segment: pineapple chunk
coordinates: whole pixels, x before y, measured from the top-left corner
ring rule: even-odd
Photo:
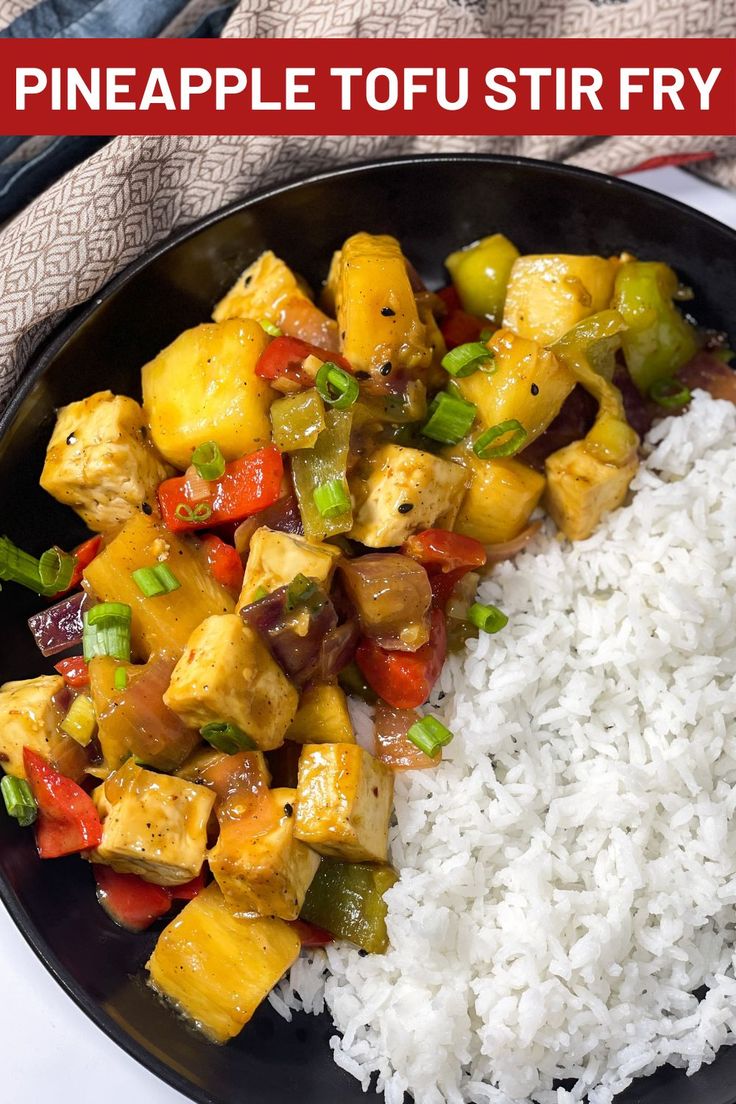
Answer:
[[[529,255],[518,258],[513,264],[507,290],[502,325],[521,336],[545,345],[552,344],[582,320],[608,307],[612,298],[617,261],[596,256],[564,255]]]
[[[546,461],[547,484],[545,507],[560,530],[571,540],[585,540],[592,534],[605,514],[619,507],[625,499],[629,485],[638,467],[638,461],[635,451],[621,467],[600,459],[580,440],[550,455]]]
[[[223,1044],[236,1035],[251,1018],[260,1004],[300,954],[300,940],[294,928],[279,919],[249,919],[236,917],[226,903],[216,883],[212,883],[183,909],[161,934],[147,965],[152,987],[167,998],[213,1041]]]
[[[116,723],[117,702],[123,692],[115,687],[115,672],[122,666],[128,674],[136,669],[129,665],[121,664],[119,660],[105,656],[98,656],[91,659],[89,663],[90,691],[95,708],[98,725],[98,738],[104,759],[104,770],[95,767],[96,774],[104,776],[119,768],[129,755],[129,749],[124,729]]]
[[[411,534],[429,527],[452,528],[469,476],[461,466],[442,459],[422,450],[386,443],[375,452],[368,463],[369,474],[362,487],[354,480],[351,488],[360,502],[350,536],[368,546],[375,548],[398,546]],[[400,512],[399,507],[408,503],[413,507],[409,513]]]
[[[8,682],[0,686],[0,764],[6,773],[25,780],[26,776],[23,761],[23,748],[28,747],[46,759],[62,773],[77,780],[82,776],[87,760],[84,750],[70,737],[58,730],[65,713],[58,696],[64,689],[64,680],[59,676],[42,676],[32,679]]]
[[[198,875],[204,861],[207,842],[207,824],[216,796],[207,788],[189,783],[178,778],[146,770],[129,759],[121,770],[111,775],[95,794],[98,810],[103,818],[103,835],[100,846],[87,854],[92,862],[108,865],[118,872],[137,874],[146,881],[162,885],[180,885]]]
[[[255,366],[269,339],[256,321],[231,319],[218,323],[204,323],[183,333],[142,369],[143,401],[153,440],[162,455],[177,468],[184,469],[190,464],[194,448],[207,441],[215,439],[226,459],[232,460],[269,443],[271,439],[269,409],[274,393],[267,383],[255,374]]]
[[[388,848],[388,828],[392,812],[393,776],[392,771],[357,744],[306,744],[300,757],[295,832],[295,836],[322,854],[357,862],[386,860]]]
[[[288,787],[268,791],[264,800],[265,808],[262,816],[239,819],[223,819],[217,843],[208,856],[210,868],[228,904],[239,912],[292,920],[298,917],[308,889],[319,865],[320,859],[317,853],[294,836],[294,812],[297,791]]]
[[[296,715],[286,734],[287,739],[303,744],[328,743],[355,743],[355,736],[348,708],[346,695],[339,686],[332,684],[315,684],[303,690]]]
[[[335,272],[330,271],[330,280],[335,288],[335,301],[339,332],[343,335],[342,352],[356,370],[378,373],[383,365],[390,364],[393,372],[399,370],[412,378],[425,378],[434,356],[426,327],[420,319],[416,301],[407,270],[407,263],[397,240],[391,236],[359,233],[347,239],[337,257]]]
[[[158,485],[168,473],[149,442],[143,410],[133,399],[103,391],[60,409],[48,448],[40,482],[42,487],[59,501],[71,506],[93,531],[106,531],[116,528],[138,511],[144,503],[155,504]]]
[[[300,536],[272,530],[264,526],[254,532],[251,540],[242,589],[236,609],[240,609],[252,602],[254,594],[261,587],[269,593],[281,586],[289,584],[300,573],[321,583],[328,589],[335,566],[340,556],[340,550],[336,546],[321,542],[310,541]]]
[[[513,539],[525,528],[532,513],[539,503],[545,484],[545,477],[515,459],[505,458],[482,460],[469,449],[456,446],[445,451],[444,456],[460,461],[471,473],[471,482],[460,507],[454,526],[454,531],[476,539],[485,544],[501,543]]]
[[[576,382],[574,374],[549,351],[533,341],[517,336],[505,328],[496,332],[488,343],[494,357],[491,370],[480,370],[458,381],[463,397],[476,405],[483,430],[510,420],[517,420],[526,431],[524,448],[543,432],[557,415]]]
[[[171,533],[153,517],[138,513],[128,521],[120,532],[85,569],[84,576],[89,589],[101,600],[128,603],[132,610],[132,639],[134,651],[144,659],[154,652],[179,657],[192,631],[205,618],[212,614],[233,612],[233,600],[229,592],[214,579],[196,545]],[[132,578],[132,572],[141,567],[154,565],[161,562],[169,563],[181,586],[172,592],[152,598],[145,597]]]
[[[169,688],[164,695],[164,703],[192,727],[199,728],[210,722],[223,721],[235,725],[248,735],[260,750],[269,750],[280,745],[297,709],[298,694],[254,631],[235,614],[209,617],[193,631],[182,657],[173,671]]]

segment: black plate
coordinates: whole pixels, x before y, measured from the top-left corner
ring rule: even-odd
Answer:
[[[38,488],[38,479],[56,407],[105,387],[139,396],[139,367],[184,329],[208,318],[212,305],[245,266],[265,248],[272,248],[318,287],[326,272],[333,249],[356,230],[394,233],[431,287],[444,282],[442,259],[450,250],[499,228],[524,252],[556,251],[614,253],[626,248],[648,259],[666,259],[697,292],[692,310],[702,324],[729,329],[736,300],[736,233],[689,208],[625,182],[563,166],[494,157],[449,156],[395,160],[338,171],[265,192],[206,219],[163,244],[126,270],[90,305],[76,315],[36,359],[18,395],[0,423],[0,513],[9,536],[38,553],[53,539],[68,547],[84,535],[82,524]],[[38,956],[76,1002],[114,1040],[165,1081],[202,1104],[283,1104],[297,1097],[304,1104],[362,1104],[376,1095],[364,1096],[358,1083],[334,1065],[327,1043],[332,1028],[328,1018],[300,1017],[290,1026],[264,1006],[237,1040],[222,1049],[205,1043],[159,1004],[142,982],[142,968],[155,936],[130,936],[110,923],[96,904],[89,867],[75,858],[40,864],[30,834],[0,816],[0,897]],[[731,1104],[736,1098],[736,1051],[730,1050],[692,1079],[668,1068],[637,1083],[620,1100],[642,1104]],[[37,675],[49,669],[37,652],[24,622],[39,601],[21,588],[7,587],[0,598],[3,626],[0,681]]]

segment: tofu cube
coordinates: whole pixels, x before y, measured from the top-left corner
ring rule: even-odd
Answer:
[[[143,410],[133,399],[103,391],[60,409],[47,452],[40,482],[42,487],[59,501],[72,507],[92,530],[103,532],[117,528],[145,504],[155,505],[157,486],[168,474],[150,442]]]
[[[174,669],[163,701],[191,727],[200,728],[211,722],[222,721],[235,725],[248,735],[259,749],[266,751],[279,746],[297,710],[299,695],[254,631],[236,613],[208,617],[192,633],[183,654]]]
[[[308,889],[319,865],[320,855],[294,836],[294,812],[296,804],[296,789],[280,788],[268,792],[264,799],[266,806],[260,818],[223,819],[218,840],[208,856],[210,868],[228,904],[238,912],[292,920],[298,918]]]
[[[509,279],[504,307],[503,326],[513,331],[518,335],[546,345],[552,344],[583,319],[608,307],[612,297],[617,261],[593,255],[528,255],[520,257],[514,262]]]
[[[95,791],[95,803],[103,819],[103,841],[88,856],[92,862],[108,865],[118,872],[136,874],[148,882],[172,886],[187,883],[199,873],[204,862],[207,843],[207,825],[216,795],[210,790],[175,777],[147,770],[128,760],[124,766]]]
[[[500,543],[513,539],[528,525],[531,515],[538,505],[545,486],[545,477],[513,458],[480,459],[468,447],[456,446],[445,452],[445,456],[452,457],[464,465],[471,475],[471,482],[464,497],[454,524],[454,531],[473,538],[484,544]]]
[[[355,743],[355,736],[345,694],[339,686],[332,684],[317,684],[307,687],[302,693],[296,715],[286,734],[287,739],[303,744],[312,743]]]
[[[257,590],[261,587],[268,593],[291,582],[299,573],[313,579],[328,588],[335,566],[341,555],[338,547],[321,542],[314,542],[300,536],[272,530],[264,526],[254,532],[251,540],[242,588],[237,607],[238,610],[251,603]]]
[[[368,861],[385,861],[388,853],[388,828],[392,812],[393,776],[392,771],[357,744],[305,744],[299,763],[295,836],[322,854],[355,862]]]
[[[222,1044],[239,1033],[271,990],[295,961],[300,951],[300,940],[294,928],[279,919],[237,918],[225,901],[216,883],[212,883],[184,908],[164,929],[147,964],[151,986],[198,1026],[214,1042]]]
[[[452,528],[469,476],[465,468],[424,451],[387,443],[379,448],[371,458],[369,475],[361,488],[355,480],[350,487],[358,501],[351,537],[370,547],[378,548],[398,546],[413,533],[431,527]],[[403,513],[400,508],[408,503],[413,508]]]
[[[574,541],[587,539],[596,529],[602,517],[622,504],[638,466],[638,459],[635,451],[628,462],[620,466],[605,462],[593,454],[583,441],[577,441],[549,456],[546,461],[547,487],[543,504],[554,521],[567,538]]]
[[[86,762],[86,753],[74,740],[60,731],[59,726],[65,714],[62,704],[64,681],[60,676],[42,676],[32,679],[9,682],[0,687],[0,766],[7,774],[22,779],[26,778],[22,752],[25,746],[38,753],[64,774],[77,780],[82,776]]]

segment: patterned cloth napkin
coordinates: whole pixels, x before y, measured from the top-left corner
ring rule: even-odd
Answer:
[[[629,170],[653,159],[677,157],[697,163],[697,169],[720,182],[736,186],[736,139],[732,137],[454,137],[324,137],[120,137],[109,143],[45,191],[0,232],[0,410],[8,400],[31,355],[64,312],[92,296],[133,259],[176,229],[260,187],[353,161],[411,152],[489,151],[553,159],[613,173]],[[723,37],[736,35],[736,0],[508,0],[312,0],[242,0],[222,33],[232,37],[464,37],[624,36]],[[36,7],[57,5],[58,0],[0,0],[0,28]]]

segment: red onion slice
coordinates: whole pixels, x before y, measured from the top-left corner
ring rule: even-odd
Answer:
[[[92,603],[87,594],[79,591],[43,611],[33,615],[28,620],[28,625],[42,654],[46,657],[58,654],[80,644],[82,640],[83,625],[82,614]]]

